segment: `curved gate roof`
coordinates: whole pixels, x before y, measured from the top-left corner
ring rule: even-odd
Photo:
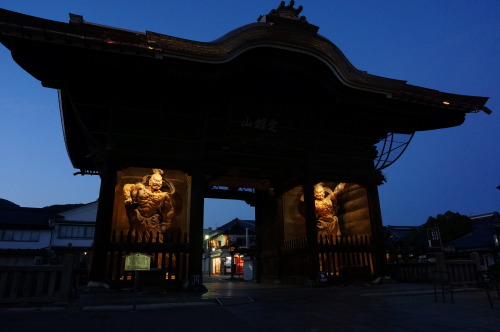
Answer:
[[[332,42],[317,33],[318,28],[299,15],[302,7],[294,8],[292,3],[286,7],[284,3],[266,15],[260,16],[257,22],[240,27],[211,42],[198,42],[152,32],[136,32],[85,22],[82,16],[70,14],[70,23],[56,22],[0,9],[0,41],[10,49],[16,62],[46,86],[60,90],[61,110],[68,152],[75,169],[99,171],[103,160],[111,154],[125,167],[160,163],[181,167],[198,160],[214,175],[229,175],[244,168],[249,170],[245,176],[267,178],[281,174],[287,164],[286,177],[293,176],[295,168],[303,170],[306,166],[319,174],[348,174],[355,177],[360,174],[374,172],[373,161],[377,153],[374,145],[390,132],[410,134],[416,131],[458,126],[464,121],[466,113],[489,110],[485,105],[488,98],[447,93],[408,84],[404,81],[375,76],[356,69]]]

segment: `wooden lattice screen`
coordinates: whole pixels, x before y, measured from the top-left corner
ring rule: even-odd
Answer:
[[[141,234],[138,236],[130,232],[122,232],[118,233],[114,232],[107,251],[107,265],[106,280],[114,286],[121,287],[129,287],[134,283],[135,273],[132,271],[125,271],[125,257],[130,254],[135,253],[142,253],[151,256],[151,267],[150,271],[140,271],[142,288],[167,288],[176,287],[188,278],[187,273],[187,269],[189,253],[189,244],[187,238],[187,233],[175,232],[176,231],[154,234]]]

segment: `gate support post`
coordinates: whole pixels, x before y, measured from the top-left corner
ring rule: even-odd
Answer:
[[[276,213],[277,207],[275,197],[270,193],[269,189],[258,189],[255,194],[255,215],[256,237],[257,246],[255,271],[256,278],[258,282],[265,281],[279,281],[283,278],[280,245],[283,236],[278,234],[283,230],[283,226],[278,227],[278,223]],[[282,219],[278,222],[283,223]]]
[[[378,187],[374,184],[370,184],[366,186],[367,192],[371,223],[372,234],[374,250],[373,256],[374,258],[374,273],[382,275],[388,275],[388,270],[387,261],[385,256],[385,252],[383,228],[379,197],[378,191]]]
[[[314,184],[310,177],[307,176],[303,184],[306,229],[306,233],[308,254],[308,275],[309,281],[316,281],[316,277],[319,270],[319,264],[318,239],[316,223],[316,213],[314,195]]]
[[[194,290],[198,290],[202,291],[207,289],[203,286],[202,273],[203,238],[204,195],[204,181],[202,169],[199,167],[195,167],[191,175],[191,194],[190,215],[189,238],[189,257],[188,266],[189,288]]]
[[[95,230],[92,254],[92,261],[89,273],[89,281],[100,282],[106,281],[107,252],[107,248],[111,238],[112,222],[115,189],[116,183],[116,168],[111,163],[107,162],[104,166],[101,175],[101,182],[96,219]]]

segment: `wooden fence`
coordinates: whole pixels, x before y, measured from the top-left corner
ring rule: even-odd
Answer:
[[[318,244],[318,255],[319,271],[324,272],[329,279],[340,277],[346,280],[364,279],[366,281],[374,274],[375,266],[374,260],[375,250],[373,245],[371,236],[320,236]],[[307,239],[304,237],[284,241],[281,248],[282,273],[286,279],[294,278],[298,279],[310,276],[309,275],[311,264],[308,259]]]
[[[477,285],[478,279],[478,267],[480,266],[477,258],[473,254],[469,260],[444,259],[444,255],[440,258],[438,254],[437,258],[437,262],[417,262],[393,264],[389,265],[391,277],[397,281],[404,282],[425,282],[432,283],[436,277],[436,273],[446,273],[450,283],[454,285],[461,285],[466,286],[473,285]]]
[[[60,301],[69,300],[73,287],[72,277],[73,269],[73,255],[65,255],[62,265],[47,265],[25,266],[0,266],[0,303],[34,303]]]
[[[141,271],[139,274],[139,287],[144,290],[149,287],[154,289],[163,288],[178,288],[182,281],[187,279],[187,273],[189,245],[187,238],[187,233],[182,233],[178,231],[169,231],[169,232],[153,234],[141,234],[141,236],[137,236],[130,232],[113,233],[107,252],[107,264],[106,281],[115,288],[131,287],[134,283],[135,273],[132,271],[125,271],[125,257],[133,253],[142,253],[151,256],[151,271]]]
[[[295,283],[299,284],[308,280],[309,276],[310,263],[309,260],[307,246],[307,239],[304,237],[300,237],[284,241],[281,247],[278,263],[280,267],[279,272],[280,274],[279,279],[284,279],[285,283]]]
[[[445,262],[445,266],[444,270],[448,273],[451,283],[455,286],[476,286],[478,282],[478,274],[477,265],[474,261],[470,260],[449,260]]]
[[[331,279],[340,277],[343,282],[353,283],[360,282],[368,282],[373,275],[375,270],[375,248],[373,244],[372,237],[368,235],[362,235],[360,236],[321,236],[319,239],[319,263],[320,270],[325,272],[326,276]]]
[[[401,282],[433,282],[434,273],[437,269],[435,263],[427,262],[410,262],[408,263],[389,264],[389,272],[391,277],[395,280]]]

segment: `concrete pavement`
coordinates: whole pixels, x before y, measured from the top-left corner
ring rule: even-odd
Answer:
[[[204,293],[187,292],[141,293],[135,295],[132,291],[119,291],[83,292],[80,296],[66,303],[54,303],[42,306],[20,305],[0,308],[0,317],[8,315],[12,328],[22,328],[23,320],[15,322],[15,316],[29,311],[33,314],[44,313],[48,315],[70,313],[82,321],[81,325],[94,323],[84,317],[96,312],[105,312],[113,317],[123,317],[118,324],[125,324],[124,319],[131,319],[130,312],[135,311],[144,316],[159,313],[186,331],[195,331],[204,326],[203,331],[219,331],[233,326],[239,331],[414,331],[500,331],[500,300],[495,292],[491,293],[495,308],[491,309],[485,291],[481,289],[463,289],[455,291],[455,300],[452,304],[448,293],[443,302],[440,294],[436,303],[432,284],[403,284],[391,282],[353,286],[312,287],[269,284],[230,280],[226,277],[211,277],[204,280],[208,291]],[[203,325],[195,317],[206,317],[208,326]],[[186,320],[190,313],[197,316]]]

